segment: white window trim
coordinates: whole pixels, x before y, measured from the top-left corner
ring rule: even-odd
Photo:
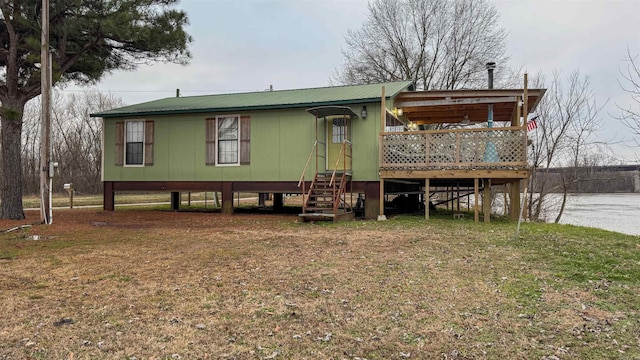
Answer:
[[[240,166],[240,150],[241,128],[241,116],[238,114],[228,114],[224,115],[219,115],[215,117],[215,129],[216,133],[215,148],[215,166],[222,167],[231,167]],[[237,118],[238,133],[236,141],[237,143],[237,163],[219,163],[219,141],[220,139],[218,126],[220,118],[228,118],[233,117]]]
[[[125,120],[124,129],[124,142],[123,147],[124,145],[123,158],[123,167],[127,167],[136,168],[145,167],[145,163],[146,133],[146,120],[135,120]],[[143,126],[142,127],[143,135],[142,158],[142,164],[127,164],[127,124],[131,122],[142,122]]]

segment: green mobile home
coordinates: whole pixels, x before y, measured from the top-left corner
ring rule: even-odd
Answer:
[[[233,213],[233,194],[239,192],[274,193],[274,203],[282,204],[282,194],[303,194],[303,212],[311,216],[335,217],[352,214],[353,204],[346,198],[358,193],[364,200],[364,218],[375,218],[384,212],[384,192],[405,188],[429,193],[430,187],[454,181],[458,183],[481,179],[486,190],[488,184],[517,183],[530,175],[526,163],[526,131],[520,117],[534,109],[544,90],[529,90],[523,102],[523,90],[414,91],[411,81],[377,84],[168,98],[92,114],[103,119],[103,162],[104,210],[113,210],[116,191],[164,191],[172,193],[172,207],[179,208],[179,192],[196,191],[222,192],[222,212]],[[463,127],[487,122],[487,103],[493,104],[496,121],[506,122],[508,126],[491,129]],[[501,155],[490,163],[478,153],[490,141]],[[425,130],[432,124],[454,124],[455,130]]]

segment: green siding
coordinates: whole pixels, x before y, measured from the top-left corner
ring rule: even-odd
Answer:
[[[367,105],[368,115],[366,119],[356,119],[353,123],[353,175],[352,177],[354,181],[368,181],[379,180],[378,174],[379,154],[379,146],[378,148],[381,117],[380,108],[380,103]]]
[[[353,159],[352,168],[354,181],[378,181],[378,146],[381,116],[380,102],[381,86],[385,86],[388,98],[387,107],[392,109],[393,97],[398,93],[412,87],[410,82],[391,83],[239,94],[164,99],[126,107],[91,115],[104,117],[104,154],[103,175],[104,181],[298,181],[303,170],[316,136],[315,118],[304,110],[312,106],[339,104],[349,106],[358,114],[363,105],[367,106],[369,116],[365,119],[357,118],[352,120]],[[251,145],[250,164],[237,166],[213,166],[205,164],[206,144],[206,119],[221,115],[231,115],[251,116]],[[115,122],[132,119],[154,120],[154,165],[141,167],[115,166]],[[315,172],[315,157],[312,157],[305,179],[311,180]],[[319,168],[324,169],[325,164],[320,164]]]
[[[163,142],[161,146],[163,157],[157,160],[162,161],[160,168],[167,171],[160,170],[157,174],[150,175],[167,176],[174,180],[189,181],[195,177],[196,169],[196,160],[198,153],[196,144],[204,143],[204,139],[200,139],[204,133],[204,119],[200,121],[196,119],[189,120],[189,126],[180,126],[180,124],[174,121],[166,121],[169,119],[163,119],[159,124],[167,133],[163,132]],[[201,161],[204,165],[204,159],[200,155]],[[204,147],[200,150],[204,154]]]
[[[231,166],[205,166],[205,119],[223,114],[192,114],[164,116],[148,116],[143,119],[154,121],[154,165],[142,167],[115,166],[115,122],[135,118],[105,119],[104,168],[104,181],[297,181],[301,175],[315,139],[315,118],[302,109],[289,109],[287,110],[273,110],[234,114],[251,116],[251,153],[249,165]],[[378,136],[380,125],[380,103],[371,103],[367,105],[369,114],[367,119],[357,118],[353,120],[353,177],[355,181],[378,180]],[[313,157],[306,175],[307,180],[311,179],[316,168]],[[362,106],[361,105],[351,107],[355,110]]]

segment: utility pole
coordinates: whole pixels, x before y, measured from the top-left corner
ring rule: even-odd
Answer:
[[[53,173],[53,168],[51,160],[51,146],[50,142],[51,126],[51,98],[50,94],[51,86],[51,65],[49,47],[49,0],[42,0],[42,23],[41,46],[41,137],[40,181],[41,201],[41,219],[43,223],[48,225],[52,223],[51,198],[51,188]]]

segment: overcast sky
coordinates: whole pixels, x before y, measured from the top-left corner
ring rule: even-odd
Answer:
[[[97,87],[100,91],[114,93],[130,104],[173,96],[178,87],[183,96],[232,92],[267,90],[271,84],[275,90],[328,86],[332,74],[342,63],[345,32],[360,28],[367,15],[367,0],[182,0],[179,6],[187,11],[190,19],[188,30],[194,39],[191,49],[194,58],[187,67],[169,64],[144,65],[134,72],[119,72],[105,78]],[[627,129],[611,116],[617,113],[615,104],[628,105],[631,98],[620,90],[618,82],[628,47],[634,55],[640,55],[640,0],[594,0],[590,1],[546,0],[494,0],[501,15],[500,25],[508,31],[507,52],[511,57],[510,66],[516,68],[524,67],[531,75],[539,71],[550,75],[554,70],[568,74],[576,69],[589,76],[599,104],[609,101],[602,115],[604,127],[600,134],[602,140],[629,141]],[[614,146],[618,158],[640,159],[640,149]],[[73,86],[65,91],[78,91]]]

